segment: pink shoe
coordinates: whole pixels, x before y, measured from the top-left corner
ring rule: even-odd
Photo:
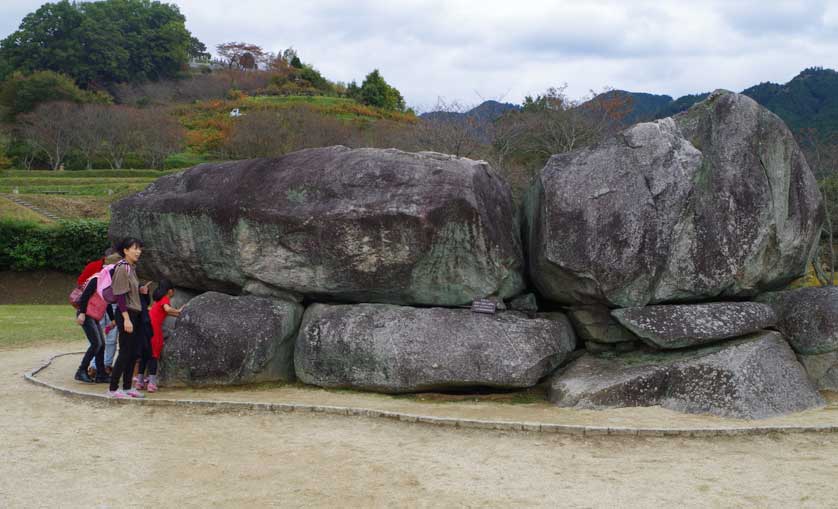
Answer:
[[[139,377],[133,377],[132,380],[132,388],[133,388],[137,390],[141,390],[145,389],[145,384],[142,378],[138,376]]]
[[[136,388],[133,388],[125,392],[125,395],[132,398],[144,398],[144,395],[137,390]]]
[[[106,397],[116,399],[125,399],[131,397],[127,395],[127,394],[120,390],[112,391],[108,390],[106,393]]]
[[[146,392],[152,393],[156,392],[158,389],[157,385],[152,382],[149,382],[146,389],[148,391]]]

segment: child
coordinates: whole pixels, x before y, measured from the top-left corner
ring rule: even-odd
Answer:
[[[149,376],[146,388],[148,392],[157,392],[157,373],[159,361],[162,351],[164,342],[163,331],[163,322],[167,316],[179,317],[181,313],[181,308],[175,308],[171,306],[171,298],[175,292],[172,283],[167,279],[163,279],[155,291],[153,295],[155,302],[149,311],[153,333],[151,344],[151,358],[148,364],[148,370]]]

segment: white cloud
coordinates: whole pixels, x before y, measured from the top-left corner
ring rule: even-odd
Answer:
[[[838,67],[838,7],[827,1],[708,0],[691,2],[639,0],[561,1],[407,0],[398,2],[317,0],[294,2],[283,0],[173,0],[187,17],[187,27],[211,48],[224,41],[241,40],[256,43],[273,52],[293,45],[304,59],[332,80],[362,80],[365,74],[377,67],[388,81],[401,90],[409,104],[430,108],[439,96],[469,104],[489,97],[518,103],[523,97],[566,82],[570,94],[578,97],[607,86],[629,90],[678,95],[721,88],[736,90],[764,81],[786,82],[806,66]],[[0,29],[6,34],[14,30],[22,17],[42,4],[37,0],[3,0],[0,10]]]

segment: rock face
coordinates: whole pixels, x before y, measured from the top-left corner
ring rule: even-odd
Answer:
[[[146,245],[141,262],[143,271],[155,278],[167,277],[177,286],[225,292],[323,301],[378,302],[430,305],[462,305],[486,296],[509,298],[523,290],[523,260],[509,187],[485,163],[433,153],[408,153],[395,150],[332,147],[299,151],[279,158],[204,165],[158,179],[144,191],[113,204],[110,237],[138,236]]]
[[[786,337],[796,352],[803,354],[819,354],[838,350],[838,287],[824,287],[820,288],[808,288],[763,294],[758,297],[758,301],[772,304],[779,318],[777,327]]]
[[[720,416],[753,419],[765,418],[822,406],[823,401],[807,377],[806,373],[780,333],[766,331],[724,344],[683,352],[633,353],[611,358],[602,358],[587,354],[559,371],[550,381],[549,399],[559,406],[591,409],[640,406],[657,406],[688,413],[708,413]]]
[[[196,292],[192,290],[181,288],[176,288],[174,294],[171,299],[171,305],[176,308],[180,308],[187,304],[188,302],[201,293],[202,292]],[[172,316],[168,316],[164,319],[163,326],[163,333],[165,338],[168,338],[172,336],[178,318]]]
[[[166,343],[160,373],[162,382],[168,385],[229,385],[271,381],[294,381],[293,353],[294,341],[302,315],[303,308],[299,304],[251,296],[234,297],[214,292],[207,292],[191,300],[177,320],[173,335]]]
[[[570,319],[579,338],[587,342],[610,344],[637,341],[637,336],[623,326],[612,316],[609,308],[601,305],[590,305],[570,308],[567,312]]]
[[[782,286],[803,273],[823,219],[821,197],[814,178],[789,130],[779,118],[744,95],[720,91],[676,117],[638,124],[593,147],[553,156],[533,184],[524,206],[531,279],[545,297],[568,305],[599,302],[615,307],[643,306],[651,303],[696,301],[720,297],[744,297]]]
[[[690,347],[744,335],[775,325],[777,319],[771,306],[753,302],[719,302],[706,304],[686,305],[663,305],[618,309],[611,313],[621,324],[630,330],[646,343],[658,348],[671,349]]]
[[[838,351],[814,355],[798,355],[798,358],[806,370],[810,379],[816,387],[820,390],[838,391]]]
[[[314,304],[306,310],[296,343],[295,362],[297,376],[302,382],[325,387],[353,388],[388,393],[395,393],[477,387],[519,388],[531,386],[565,360],[575,347],[575,337],[567,318],[559,312],[530,319],[522,313],[509,311],[493,315],[478,314],[465,310],[437,308],[416,308],[379,304],[341,305]]]

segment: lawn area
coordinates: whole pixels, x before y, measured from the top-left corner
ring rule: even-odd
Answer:
[[[38,343],[61,342],[79,342],[81,347],[87,344],[84,334],[80,326],[74,321],[74,312],[68,303],[61,305],[0,305],[0,349],[18,348],[30,346]]]
[[[0,172],[0,194],[17,194],[20,198],[33,205],[65,219],[90,219],[109,220],[109,205],[118,199],[143,190],[158,178],[178,170],[167,171],[145,170],[95,170],[73,171],[7,170]],[[47,219],[6,199],[0,197],[0,219],[27,219],[43,223]]]
[[[16,203],[4,197],[0,197],[0,218],[24,221],[30,221],[42,224],[52,224],[52,221],[46,217]]]

